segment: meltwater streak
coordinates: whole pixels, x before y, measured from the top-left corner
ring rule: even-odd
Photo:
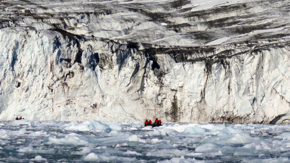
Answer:
[[[289,162],[290,150],[290,125],[270,125],[248,124],[188,124],[166,123],[162,126],[151,129],[144,128],[142,123],[136,122],[129,123],[107,122],[90,121],[80,122],[64,122],[50,121],[40,122],[21,120],[23,121],[6,121],[0,123],[0,161],[8,162],[27,162],[31,161],[52,162],[84,162],[88,161],[105,162],[107,161],[112,162],[249,162]]]

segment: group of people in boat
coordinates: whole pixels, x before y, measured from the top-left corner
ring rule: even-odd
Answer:
[[[160,126],[163,124],[161,124],[161,120],[158,120],[158,118],[156,118],[154,123],[152,125],[152,121],[150,119],[148,122],[147,118],[144,124],[146,126],[153,126],[151,127]]]
[[[16,116],[15,120],[24,120],[24,118],[20,116],[19,118],[17,117]]]

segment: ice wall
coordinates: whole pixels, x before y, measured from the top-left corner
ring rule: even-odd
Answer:
[[[288,12],[287,1],[278,1],[273,5],[263,1],[217,1],[216,4],[193,1],[168,1],[157,2],[148,1],[122,1],[78,2],[70,1],[62,2],[12,1],[9,5],[1,1],[2,13],[0,35],[0,120],[13,120],[17,115],[33,120],[60,120],[64,121],[97,119],[102,120],[132,121],[158,117],[165,121],[193,122],[268,123],[288,123],[290,94],[287,90],[290,86],[289,56],[289,34],[288,15],[280,16]]]

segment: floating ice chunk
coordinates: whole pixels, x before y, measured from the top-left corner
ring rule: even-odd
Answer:
[[[243,133],[243,131],[239,129],[237,129],[230,127],[227,127],[223,128],[220,132],[228,134],[242,133]]]
[[[133,127],[132,127],[128,130],[137,130],[137,128]]]
[[[186,148],[186,150],[170,149],[164,149],[160,150],[152,152],[149,152],[145,155],[148,156],[156,156],[171,157],[173,156],[178,157],[183,156],[188,154],[188,150]]]
[[[189,124],[185,125],[175,124],[176,125],[166,127],[167,129],[171,129],[179,132],[185,132],[186,128],[188,133],[189,131],[190,133],[189,129],[190,130],[189,128],[194,128],[196,127],[201,129],[205,128],[204,126],[196,124]]]
[[[287,132],[283,133],[281,135],[275,136],[275,138],[282,139],[290,139],[290,132]]]
[[[19,159],[11,156],[10,155],[7,159],[8,161],[6,162],[19,162]]]
[[[32,121],[24,120],[16,120],[14,121],[10,124],[18,125],[23,124],[21,125],[25,125],[25,124],[30,126],[34,123]]]
[[[121,147],[121,144],[118,144],[114,147],[117,148]]]
[[[146,136],[147,135],[152,136],[156,136],[161,135],[160,131],[156,130],[152,130],[154,131],[147,132]]]
[[[5,139],[9,138],[9,136],[6,130],[1,129],[0,132],[0,138]]]
[[[224,124],[222,125],[204,124],[206,125],[199,125],[198,127],[205,129],[206,129],[207,134],[228,134],[243,133],[243,131],[241,129],[237,128],[230,127]]]
[[[23,128],[21,129],[17,132],[21,135],[25,134],[26,130],[27,129]]]
[[[33,153],[34,151],[32,147],[33,146],[29,146],[29,147],[20,148],[18,151],[18,152],[29,153]]]
[[[244,146],[242,147],[248,149],[248,150],[252,150],[253,149],[257,151],[271,151],[272,149],[271,145],[270,147],[269,145],[271,144],[266,143],[261,140],[259,140],[259,141],[248,144],[247,144]]]
[[[209,124],[205,124],[203,125],[199,125],[200,127],[213,131],[219,131],[225,128],[227,126],[223,125],[219,125]]]
[[[56,144],[67,144],[80,145],[84,145],[88,144],[87,140],[84,137],[80,136],[75,136],[78,134],[69,134],[64,136],[66,137],[64,138],[58,138],[50,137],[48,138],[49,142],[49,143]]]
[[[146,143],[146,140],[140,139],[137,135],[133,135],[129,137],[128,140],[130,141],[134,141],[144,143]]]
[[[206,143],[215,143],[225,145],[236,145],[247,144],[251,142],[252,140],[252,139],[249,135],[245,134],[236,134],[232,135],[223,135],[212,137],[208,137],[203,139],[201,142]]]
[[[153,143],[155,143],[159,142],[159,139],[155,138],[153,139],[151,139],[152,144]]]
[[[84,125],[88,125],[91,130],[99,131],[103,131],[108,130],[109,127],[106,125],[100,122],[94,120],[92,121],[87,121],[83,122]]]
[[[244,156],[242,157],[247,156],[253,156],[254,155],[253,151],[249,150],[251,151],[238,151],[234,152],[234,156]]]
[[[82,123],[79,124],[75,122],[71,122],[69,126],[65,127],[65,130],[69,130],[86,131],[95,131],[99,132],[103,131],[110,132],[111,130],[108,126],[100,122],[93,120],[91,121],[86,121]]]
[[[118,136],[111,136],[113,137],[105,135],[105,137],[101,137],[100,139],[100,137],[97,139],[93,138],[89,138],[88,141],[90,143],[101,145],[107,145],[114,146],[119,143],[123,141],[124,143],[124,141],[128,141],[128,137],[131,135],[125,134],[120,133]]]
[[[28,147],[23,147],[18,150],[18,152],[27,153],[43,153],[47,154],[49,153],[53,153],[55,152],[54,149],[42,149],[41,147],[37,148],[33,148],[30,144]]]
[[[173,158],[169,160],[160,161],[157,163],[190,163],[195,162],[195,163],[198,161],[193,158],[194,159],[185,159],[184,156],[179,157],[181,158]],[[203,162],[205,161],[200,161],[200,163]]]
[[[107,149],[107,147],[105,146],[100,146],[96,147],[96,149]]]
[[[90,153],[82,159],[85,161],[99,161],[99,158],[97,154],[93,153]]]
[[[166,136],[170,136],[168,135],[172,136],[177,134],[175,130],[164,128],[165,129],[161,128],[160,127],[160,131],[161,135]]]
[[[185,129],[189,127],[194,127],[197,125],[191,126],[193,125],[185,125],[175,124],[172,126],[168,126],[167,129],[172,129],[179,132],[184,132]]]
[[[34,159],[31,159],[31,161],[41,162],[46,161],[48,160],[44,158],[41,157],[43,156],[38,155],[37,156],[36,155]]]
[[[113,156],[109,155],[108,156],[104,155],[99,157],[101,158],[101,160],[105,162],[136,162],[136,159],[134,158],[122,157],[118,156],[117,158],[117,156]]]
[[[91,152],[91,148],[87,147],[84,147],[81,151],[72,153],[78,155],[83,155]]]
[[[218,152],[220,147],[218,145],[210,143],[205,143],[207,144],[203,144],[199,146],[195,149],[195,152],[201,153],[208,152],[206,153],[213,152]]]
[[[141,129],[143,130],[152,130],[153,127],[151,126],[145,126],[145,127]]]
[[[129,141],[138,141],[138,139],[139,139],[137,135],[133,135],[129,137]]]
[[[123,129],[120,125],[116,124],[110,124],[109,127],[113,130],[118,130],[118,131]]]
[[[101,154],[103,155],[98,155],[94,153],[91,153],[89,154],[82,159],[85,161],[94,161],[109,162],[133,162],[137,160],[135,158],[131,158],[116,156]]]
[[[161,136],[159,135],[163,136],[176,135],[176,131],[172,129],[164,128],[157,128],[159,129],[154,129],[154,130],[147,133],[147,135],[152,136]]]
[[[32,136],[44,136],[48,135],[46,132],[42,131],[35,131],[37,132],[33,132],[28,135]]]
[[[195,126],[197,127],[187,127],[184,131],[185,134],[202,134],[206,132],[207,131],[209,130],[202,128]]]
[[[233,137],[228,140],[228,143],[231,144],[243,144],[250,143],[252,139],[249,135],[245,134],[235,134]]]
[[[33,148],[30,144],[28,147],[23,147],[18,150],[18,152],[27,153],[45,153],[43,154],[53,153],[55,152],[54,149],[42,149],[41,147],[37,148]]]
[[[249,163],[247,162],[256,163],[289,163],[290,159],[289,161],[289,158],[285,158],[281,157],[282,158],[278,158],[262,159],[249,159],[251,160],[247,159],[245,159],[241,162],[244,163]]]
[[[5,142],[5,141],[0,139],[0,144],[2,145],[4,145],[8,142]]]
[[[123,154],[128,155],[133,155],[140,156],[143,155],[135,151],[131,151],[129,150]]]
[[[234,153],[236,149],[236,147],[228,146],[224,146],[220,149],[223,154],[231,155],[234,154]]]
[[[196,157],[200,157],[204,154],[203,153],[199,153],[193,152],[195,153],[189,153],[185,156]]]
[[[112,131],[107,135],[110,136],[116,136],[120,135],[120,132],[118,130],[114,130]]]

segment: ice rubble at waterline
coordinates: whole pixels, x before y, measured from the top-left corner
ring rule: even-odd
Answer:
[[[1,161],[40,161],[49,162],[94,161],[101,162],[105,161],[114,162],[213,162],[246,162],[250,161],[259,162],[289,162],[290,148],[289,134],[290,130],[289,125],[272,125],[250,124],[188,124],[166,123],[159,127],[151,128],[144,128],[142,123],[138,122],[100,122],[95,120],[80,122],[67,122],[45,121],[40,122],[23,120],[24,121],[2,121],[0,124]]]
[[[164,121],[188,122],[271,123],[288,123],[289,111],[289,36],[289,6],[288,1],[275,0],[276,2],[243,0],[215,1],[181,1],[175,0],[157,1],[125,1],[119,0],[91,2],[87,1],[31,1],[22,1],[0,2],[1,15],[0,32],[0,106],[1,110],[0,119],[11,120],[18,116],[22,116],[29,120],[85,121],[94,119],[102,121],[114,120],[119,121],[142,121],[148,118],[158,117]]]

